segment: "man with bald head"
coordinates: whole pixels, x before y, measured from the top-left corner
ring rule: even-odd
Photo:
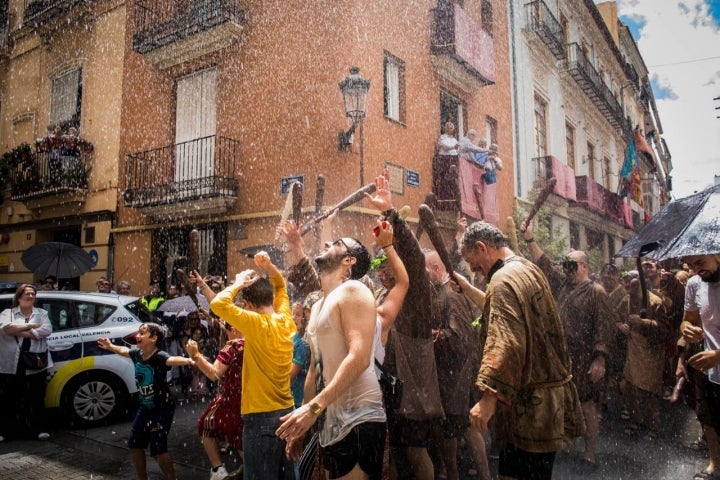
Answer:
[[[552,262],[533,238],[533,225],[522,224],[521,229],[534,261],[547,277],[558,306],[560,317],[564,324],[572,366],[573,379],[577,385],[586,427],[584,438],[585,442],[584,465],[589,469],[596,468],[596,451],[599,432],[599,403],[608,356],[614,332],[613,313],[605,290],[600,284],[590,280],[588,258],[584,251],[573,250],[562,260],[562,273],[555,269]]]
[[[441,402],[445,416],[442,425],[442,438],[437,440],[445,468],[445,473],[448,480],[459,479],[457,460],[458,454],[458,439],[465,436],[482,479],[490,479],[490,471],[488,466],[484,440],[479,431],[470,428],[468,413],[472,398],[476,400],[473,390],[474,378],[478,368],[482,345],[477,328],[473,326],[473,322],[480,314],[480,309],[466,296],[453,290],[450,284],[450,276],[437,251],[424,249],[425,263],[429,278],[433,286],[432,299],[432,318],[431,323],[434,339],[434,348]]]

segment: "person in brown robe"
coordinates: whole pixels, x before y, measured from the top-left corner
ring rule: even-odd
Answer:
[[[497,412],[496,425],[497,440],[503,443],[499,463],[499,476],[514,478],[551,479],[556,452],[562,448],[564,438],[579,436],[583,430],[582,414],[577,391],[572,379],[566,334],[547,280],[539,268],[528,260],[518,256],[509,248],[507,239],[497,227],[482,221],[471,224],[462,236],[460,248],[461,254],[474,272],[481,273],[489,281],[486,294],[474,287],[458,273],[454,275],[464,293],[483,308],[483,320],[487,325],[487,336],[476,384],[482,393],[482,398],[470,411],[470,424],[484,434],[490,420]]]
[[[652,441],[657,437],[660,429],[660,396],[662,392],[664,362],[665,364],[665,342],[670,332],[670,320],[664,303],[661,298],[649,291],[647,312],[643,312],[641,284],[639,280],[631,280],[629,295],[622,303],[627,309],[627,322],[620,328],[628,338],[627,357],[623,373],[623,380],[622,388],[630,408],[632,422],[626,430],[630,433],[638,432],[642,424],[648,429],[644,439]]]
[[[576,383],[582,404],[586,428],[584,437],[585,449],[583,458],[587,466],[592,469],[596,467],[596,451],[600,428],[599,409],[599,401],[606,369],[606,361],[614,333],[613,312],[603,287],[589,278],[589,267],[587,255],[583,251],[575,250],[570,252],[563,263],[562,273],[553,268],[553,263],[534,240],[532,225],[522,224],[521,230],[534,260],[548,279],[566,331],[572,366],[573,379]]]

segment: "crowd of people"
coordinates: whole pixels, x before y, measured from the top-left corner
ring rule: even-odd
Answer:
[[[384,478],[459,479],[459,446],[465,443],[479,478],[550,479],[558,451],[573,456],[579,475],[598,469],[598,442],[607,416],[617,415],[625,433],[652,444],[662,431],[661,402],[686,400],[695,410],[709,454],[708,465],[694,479],[720,478],[720,271],[720,255],[695,255],[667,265],[645,257],[639,270],[624,272],[613,262],[592,273],[587,253],[573,249],[560,259],[551,259],[535,240],[532,222],[519,227],[530,255],[514,252],[506,235],[491,223],[459,221],[449,266],[443,246],[424,250],[394,205],[386,175],[380,175],[367,202],[381,212],[373,232],[373,248],[344,233],[334,211],[322,229],[319,253],[309,258],[299,226],[289,219],[277,227],[278,237],[286,243],[285,268],[281,271],[264,251],[254,255],[255,268],[240,272],[228,286],[193,271],[188,277],[195,290],[209,301],[210,311],[199,308],[179,322],[169,314],[139,328],[138,349],[126,349],[100,339],[100,346],[131,358],[136,366],[141,404],[130,434],[131,456],[139,478],[145,478],[145,447],[156,458],[167,478],[175,478],[166,444],[174,407],[165,379],[168,368],[176,381],[185,377],[188,395],[213,397],[198,421],[198,432],[211,465],[210,480],[232,477],[223,464],[222,447],[230,448],[243,455],[243,474],[246,479]],[[27,285],[16,296],[16,306],[0,315],[3,345],[14,352],[21,349],[22,337],[39,343],[48,333],[40,310],[33,307],[35,288]],[[2,395],[31,374],[1,350]],[[142,299],[149,310],[157,310],[164,300],[156,285],[150,285]],[[388,376],[402,381],[402,396],[386,388]],[[111,282],[101,278],[97,290],[111,291]],[[128,282],[117,282],[117,291],[130,289]]]

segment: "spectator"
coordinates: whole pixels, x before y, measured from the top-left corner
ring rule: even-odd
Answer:
[[[458,141],[455,135],[455,127],[453,123],[448,121],[444,125],[443,132],[438,139],[437,143],[438,155],[449,155],[458,156]]]
[[[104,277],[100,277],[96,282],[97,292],[102,293],[116,293],[116,292],[112,290],[112,284],[108,279]]]
[[[141,304],[142,304],[151,312],[155,312],[160,305],[165,301],[164,297],[161,295],[159,287],[159,282],[153,280],[148,286],[146,290],[146,294],[140,299]]]
[[[46,277],[45,278],[41,286],[40,285],[40,290],[46,291],[51,290],[55,290],[56,286],[57,280],[55,276],[50,275]]]
[[[35,306],[37,292],[35,287],[29,284],[21,284],[17,289],[12,300],[12,307],[0,312],[0,404],[3,408],[0,414],[0,441],[13,437],[46,440],[51,436],[47,432],[47,419],[45,413],[45,400],[48,369],[54,365],[48,351],[47,338],[52,332],[52,325],[46,311]],[[29,367],[22,360],[22,351],[36,353],[45,357],[47,361],[45,365],[38,368]]]
[[[125,280],[122,280],[118,282],[117,287],[117,293],[121,295],[131,295],[131,286],[129,282]]]

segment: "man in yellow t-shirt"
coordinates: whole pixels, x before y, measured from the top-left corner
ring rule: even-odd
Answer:
[[[211,304],[212,311],[235,328],[243,333],[246,340],[242,376],[242,390],[241,411],[243,420],[244,478],[248,480],[261,479],[293,479],[293,464],[285,457],[285,441],[273,434],[280,424],[279,418],[293,410],[294,403],[290,388],[290,375],[293,353],[293,338],[296,328],[292,315],[284,278],[265,252],[255,254],[255,263],[267,272],[268,278],[261,277],[253,270],[245,270],[237,275],[234,283],[216,295]],[[243,309],[235,304],[234,299],[238,293],[242,294]]]

